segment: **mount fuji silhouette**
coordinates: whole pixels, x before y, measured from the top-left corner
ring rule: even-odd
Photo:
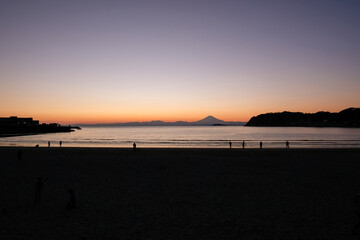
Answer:
[[[85,126],[117,126],[242,126],[246,124],[246,122],[242,122],[224,121],[216,118],[212,116],[208,116],[198,121],[192,122],[181,121],[171,122],[165,122],[158,120],[146,122],[137,122],[115,123],[109,123],[89,124],[78,124],[76,125]]]
[[[216,125],[214,124],[222,125],[226,125],[226,122],[222,120],[216,118],[212,116],[207,116],[207,117],[201,120],[194,122],[192,122],[192,124],[205,125]]]

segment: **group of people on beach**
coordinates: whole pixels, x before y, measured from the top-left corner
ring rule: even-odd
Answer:
[[[42,177],[38,177],[35,185],[34,202],[35,206],[36,204],[40,204],[41,200],[41,195],[43,188],[44,185],[47,180],[46,178],[44,181]],[[71,188],[67,190],[70,195],[70,199],[68,203],[66,205],[66,209],[75,209],[76,207],[76,199],[74,190]],[[22,160],[23,155],[23,151],[21,149],[17,151],[17,158],[19,161]]]
[[[48,142],[48,147],[52,146],[51,145],[51,143],[49,140]],[[62,141],[59,141],[59,146],[62,147]],[[35,145],[36,148],[40,147],[39,146],[39,144]]]
[[[47,179],[43,180],[42,177],[38,177],[37,180],[35,187],[34,202],[34,204],[40,204],[41,200],[41,195],[44,184],[45,183]],[[66,209],[68,210],[77,208],[76,207],[76,199],[74,190],[71,187],[68,191],[68,192],[70,195],[70,199],[68,203],[66,205]]]
[[[259,145],[260,149],[264,148],[263,147],[263,142],[261,141],[260,140]],[[136,151],[137,150],[135,141],[133,144],[133,151]],[[242,147],[243,149],[247,146],[246,145],[245,141],[242,141]],[[285,146],[286,144],[286,148],[289,148],[290,147],[289,142],[290,141],[286,141]],[[229,146],[231,150],[232,147],[232,143],[233,142],[229,141]],[[49,140],[48,142],[48,147],[52,146],[51,145],[51,143]],[[60,147],[62,147],[62,141],[60,141],[59,144]],[[40,146],[38,145],[34,146],[36,147]]]
[[[51,142],[49,140],[48,142],[48,147],[52,146],[51,145]],[[62,141],[59,141],[59,146],[62,147]]]
[[[229,146],[231,150],[232,147],[232,143],[233,142],[229,141]],[[246,145],[244,140],[242,143],[242,148],[245,148],[245,144]]]
[[[263,147],[263,142],[261,141],[260,140],[259,145],[260,149],[264,148]],[[247,146],[246,145],[245,141],[242,141],[242,147],[243,149]],[[285,146],[286,144],[286,148],[287,148],[291,147],[289,145],[289,141],[286,141]],[[136,151],[136,144],[134,141],[133,146],[133,150]],[[233,142],[229,141],[229,146],[231,150],[232,147],[232,143]],[[48,147],[52,146],[51,145],[51,143],[49,140],[48,142]],[[62,141],[59,141],[59,146],[62,147]],[[36,147],[40,146],[38,145],[34,146]]]
[[[133,151],[134,151],[138,150],[136,148],[136,144],[134,141],[133,146]],[[246,145],[245,141],[242,141],[242,148],[244,149]],[[285,146],[286,144],[286,148],[287,148],[291,147],[289,145],[289,141],[286,141]],[[263,143],[261,140],[259,144],[260,145],[260,149],[262,149],[263,145]],[[229,146],[231,150],[232,147],[232,143],[233,142],[229,141]]]
[[[242,143],[242,148],[245,148],[246,144],[244,140]],[[231,150],[232,147],[232,143],[233,142],[229,141],[229,146]]]
[[[290,147],[289,142],[290,141],[286,141],[285,146],[286,144],[286,148],[289,148]],[[245,141],[242,141],[242,148],[244,149],[246,145]],[[260,145],[260,149],[262,149],[263,145],[263,143],[261,140],[259,144]],[[231,150],[232,147],[232,143],[233,142],[229,141],[229,146]]]

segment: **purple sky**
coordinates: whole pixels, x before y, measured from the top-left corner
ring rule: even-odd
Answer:
[[[108,122],[138,120],[196,120],[210,114],[222,119],[246,121],[252,116],[265,112],[285,110],[311,112],[321,110],[338,111],[351,106],[360,107],[360,1],[186,1],[2,1],[0,3],[0,115],[33,116],[43,121],[72,122]]]

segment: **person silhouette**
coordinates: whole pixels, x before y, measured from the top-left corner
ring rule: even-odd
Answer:
[[[41,200],[41,194],[44,183],[44,182],[41,177],[38,177],[37,180],[35,188],[35,195],[34,204],[39,204]]]
[[[133,146],[133,150],[136,151],[136,143],[134,141]]]
[[[20,149],[17,153],[17,159],[20,161],[22,158],[23,153]]]
[[[232,143],[233,142],[229,141],[229,146],[231,150],[232,147]]]
[[[62,147],[62,141],[59,142],[60,147]]]
[[[50,147],[50,141],[48,141],[48,147]]]
[[[242,148],[245,148],[245,144],[246,145],[244,140],[242,143]]]
[[[286,141],[286,148],[289,148],[289,141]]]
[[[68,192],[70,195],[70,201],[67,203],[66,208],[66,209],[70,210],[71,209],[75,209],[76,207],[76,200],[74,191],[72,188],[68,190]]]
[[[263,145],[262,141],[260,141],[260,149],[262,149],[262,145]]]

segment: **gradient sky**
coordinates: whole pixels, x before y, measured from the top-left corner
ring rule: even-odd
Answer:
[[[171,121],[181,120],[192,121],[211,115],[227,121],[248,121],[251,116],[266,112],[289,111],[315,112],[320,110],[339,111],[348,107],[360,107],[360,1],[343,0],[305,1],[259,1],[255,0],[243,1],[195,1],[135,1],[65,1],[37,1],[1,0],[0,8],[0,116],[16,115],[23,117],[31,116],[43,122],[76,123],[117,122],[158,120]]]

